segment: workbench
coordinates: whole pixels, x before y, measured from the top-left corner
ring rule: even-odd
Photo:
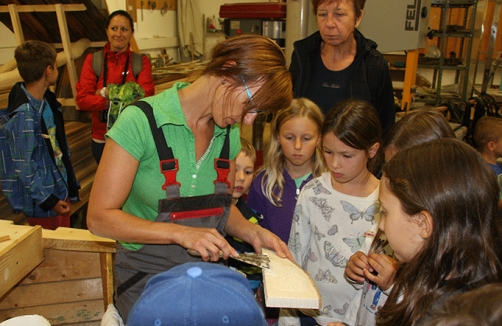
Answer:
[[[43,316],[53,325],[66,325],[79,323],[87,325],[99,325],[108,304],[113,302],[113,256],[115,252],[115,241],[93,235],[88,230],[65,228],[59,228],[55,231],[42,229],[39,225],[34,227],[14,225],[13,222],[0,220],[0,238],[8,236],[8,240],[0,241],[0,273],[4,276],[0,281],[0,322],[16,316],[37,314]]]

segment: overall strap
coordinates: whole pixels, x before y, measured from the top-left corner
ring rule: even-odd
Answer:
[[[167,199],[180,198],[180,183],[176,181],[176,175],[179,169],[178,160],[174,158],[172,149],[168,146],[161,128],[157,128],[153,112],[153,109],[149,103],[142,101],[137,101],[134,105],[141,109],[147,117],[157,150],[160,162],[160,169],[165,178],[165,182],[162,186],[162,190],[166,190]]]
[[[160,166],[161,172],[164,176],[166,181],[162,187],[166,191],[168,199],[180,197],[179,189],[181,184],[176,181],[176,175],[179,169],[178,160],[174,158],[172,149],[167,143],[161,128],[157,127],[153,112],[151,105],[143,101],[137,101],[134,105],[141,109],[147,117],[157,150],[160,162]],[[226,134],[223,147],[220,153],[220,157],[214,159],[214,167],[217,173],[217,179],[214,181],[216,194],[227,194],[231,183],[227,180],[230,169],[229,152],[230,154],[230,125],[226,130]]]
[[[228,180],[228,176],[230,169],[230,162],[229,158],[230,146],[230,141],[229,137],[230,133],[230,126],[227,126],[226,130],[226,134],[224,144],[220,153],[220,157],[214,159],[214,167],[217,173],[217,177],[214,182],[215,186],[215,194],[223,194],[228,193],[228,189],[230,188],[230,183]]]

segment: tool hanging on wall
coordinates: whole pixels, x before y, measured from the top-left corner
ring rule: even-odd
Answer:
[[[168,9],[168,5],[167,0],[164,3],[164,4],[160,11],[161,15],[164,16]]]
[[[143,5],[144,1],[142,0],[140,1],[141,7],[141,19],[143,22]]]

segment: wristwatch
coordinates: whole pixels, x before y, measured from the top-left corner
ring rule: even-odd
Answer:
[[[106,98],[106,87],[104,87],[100,90],[100,94],[101,96]]]

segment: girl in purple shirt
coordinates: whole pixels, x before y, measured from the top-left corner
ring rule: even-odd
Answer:
[[[325,169],[321,148],[321,128],[324,118],[322,113],[318,106],[306,98],[294,99],[289,107],[278,112],[271,124],[271,131],[270,144],[265,155],[264,166],[260,169],[250,188],[247,201],[248,206],[263,215],[260,225],[274,233],[287,243],[293,218],[297,198],[304,184],[313,178],[320,176]]]

